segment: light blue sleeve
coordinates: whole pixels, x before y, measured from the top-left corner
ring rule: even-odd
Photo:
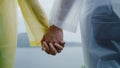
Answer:
[[[120,0],[110,0],[112,7],[113,10],[120,19]]]
[[[55,2],[54,2],[50,16],[50,24],[53,25],[53,24],[62,29],[72,32],[76,32],[77,26],[80,18],[80,14],[83,2],[83,0],[55,0]]]

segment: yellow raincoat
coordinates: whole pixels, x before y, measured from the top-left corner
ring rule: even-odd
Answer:
[[[17,5],[18,1],[16,0],[0,0],[0,68],[14,68],[14,64],[15,54],[17,39],[17,21],[18,23],[17,16]],[[27,26],[28,35],[31,45],[38,45],[36,46],[40,45],[40,42],[43,35],[49,26],[48,24],[48,20],[40,6],[38,0],[19,0],[19,4],[23,14],[25,20],[26,28]]]

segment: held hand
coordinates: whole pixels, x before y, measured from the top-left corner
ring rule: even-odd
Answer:
[[[64,44],[63,37],[63,31],[59,28],[53,25],[54,26],[51,26],[45,34],[41,42],[42,44],[42,50],[43,50],[47,53],[52,55],[56,55],[56,54],[61,52],[62,49],[63,51],[64,46],[65,42]]]
[[[44,43],[43,41],[42,50],[49,54],[53,55],[57,55],[56,54],[61,52],[61,49],[62,51],[64,47],[62,45],[64,44],[61,45],[57,43],[51,44],[53,43],[48,43],[48,45],[45,41]]]

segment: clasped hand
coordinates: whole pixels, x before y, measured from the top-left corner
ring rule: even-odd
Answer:
[[[63,33],[62,29],[59,28],[53,25],[54,26],[50,26],[50,27],[43,37],[41,42],[42,44],[42,50],[46,52],[48,54],[52,55],[56,55],[56,54],[61,52],[63,50],[65,42],[63,40]]]

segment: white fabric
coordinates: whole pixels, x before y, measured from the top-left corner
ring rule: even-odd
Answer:
[[[70,31],[75,32],[77,25],[78,22],[81,17],[81,24],[80,22],[81,32],[82,42],[84,55],[85,63],[86,68],[120,68],[120,64],[117,62],[120,62],[120,60],[116,60],[119,58],[120,54],[119,55],[120,51],[119,52],[120,48],[120,35],[120,20],[118,17],[118,16],[120,17],[120,9],[119,4],[120,6],[120,0],[85,0],[84,3],[80,0],[56,0],[53,6],[53,8],[51,16],[50,23],[54,24],[59,27],[66,30]],[[81,10],[82,5],[83,3],[83,7]],[[69,9],[68,5],[69,7],[70,5],[70,11]],[[114,12],[112,11],[113,9],[114,11]],[[66,2],[68,3],[63,3]],[[81,12],[82,9],[82,14]]]
[[[53,25],[53,24],[59,27],[59,28],[67,30],[67,31],[76,32],[77,26],[79,21],[80,15],[80,11],[82,7],[83,0],[55,0],[54,4],[53,5],[50,17],[50,24]]]
[[[110,0],[114,11],[120,18],[120,0]]]

